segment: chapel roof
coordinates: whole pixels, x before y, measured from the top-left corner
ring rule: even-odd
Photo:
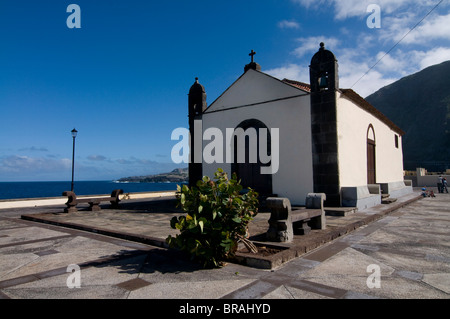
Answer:
[[[299,88],[308,92],[311,92],[311,88],[310,84],[293,80],[290,80],[285,78],[285,79],[282,80],[282,82],[286,83],[295,87]]]
[[[340,89],[341,94],[359,106],[363,109],[377,118],[387,125],[387,126],[402,136],[406,133],[396,125],[386,116],[357,93],[351,89]],[[281,81],[293,86],[311,93],[311,86],[308,84],[303,82],[287,79],[286,78]]]
[[[368,102],[361,96],[351,89],[340,89],[341,93],[346,97],[377,118],[386,124],[388,127],[402,136],[405,135],[405,132],[392,122],[389,118]]]

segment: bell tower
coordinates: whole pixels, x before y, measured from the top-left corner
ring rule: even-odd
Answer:
[[[337,90],[339,89],[338,68],[337,60],[334,54],[330,51],[325,49],[324,43],[320,43],[320,49],[313,57],[310,65],[311,105],[311,120],[313,167],[314,193],[326,193],[326,205],[329,207],[338,207],[341,205],[340,194],[340,182],[338,156],[337,113]]]
[[[203,149],[202,140],[202,136],[203,132],[199,123],[201,123],[203,113],[207,108],[205,87],[198,82],[198,78],[196,78],[194,83],[191,87],[188,96],[188,114],[189,120],[190,142],[189,167],[189,186],[191,187],[196,185],[197,181],[202,179],[202,153]],[[196,136],[197,132],[201,136]]]
[[[331,91],[339,89],[338,66],[337,60],[334,54],[330,51],[325,49],[325,44],[322,42],[319,50],[313,57],[311,61],[310,70],[311,92],[316,92]]]

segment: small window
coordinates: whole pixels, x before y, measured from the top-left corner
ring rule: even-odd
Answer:
[[[399,146],[399,137],[396,133],[395,135],[395,146],[398,150]]]

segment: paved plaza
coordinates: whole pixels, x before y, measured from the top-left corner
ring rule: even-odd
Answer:
[[[124,201],[120,211],[105,209],[99,212],[82,211],[69,215],[61,213],[64,208],[60,203],[44,206],[16,205],[0,209],[0,298],[9,299],[238,299],[362,299],[370,298],[403,299],[450,299],[450,195],[438,193],[436,198],[417,199],[418,192],[406,198],[398,200],[396,209],[391,204],[360,211],[345,217],[327,216],[328,232],[353,224],[358,226],[344,232],[329,242],[323,242],[315,248],[291,258],[273,269],[261,269],[231,262],[221,269],[202,269],[173,250],[167,249],[161,244],[169,234],[177,234],[168,226],[171,216],[179,215],[171,197]],[[261,212],[250,229],[254,234],[267,228],[268,213]],[[154,240],[154,245],[150,244],[113,235],[118,233],[133,234]],[[323,231],[314,231],[308,236],[295,236],[294,246],[321,236]],[[21,217],[36,215],[49,220],[32,221]],[[94,228],[111,231],[112,236],[106,236]]]

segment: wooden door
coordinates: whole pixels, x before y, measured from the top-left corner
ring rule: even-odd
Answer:
[[[367,139],[367,183],[370,184],[375,184],[376,182],[376,156],[375,141],[371,140],[372,139]]]
[[[251,127],[255,128],[257,133],[257,163],[250,163],[250,140],[248,136],[245,137],[245,163],[237,163],[237,147],[234,148],[234,163],[232,166],[232,171],[236,173],[238,177],[241,181],[241,185],[245,188],[249,187],[257,191],[261,196],[270,195],[273,193],[272,188],[272,174],[261,174],[261,167],[270,166],[270,162],[266,164],[261,163],[259,155],[259,128],[266,126],[261,123],[252,123],[252,126],[246,125],[241,127],[245,130]],[[268,149],[270,153],[270,136],[268,139]],[[234,145],[237,145],[237,139],[235,136]]]

